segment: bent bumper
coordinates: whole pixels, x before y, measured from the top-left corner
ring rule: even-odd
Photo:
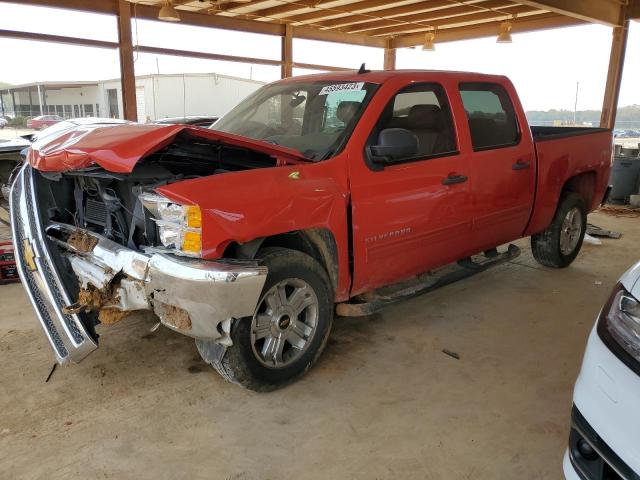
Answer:
[[[230,344],[229,332],[232,319],[253,315],[266,278],[267,269],[252,262],[188,260],[161,253],[143,253],[125,247],[97,234],[68,225],[55,224],[45,227],[39,218],[33,170],[27,165],[22,169],[13,186],[11,197],[12,226],[17,255],[18,270],[37,315],[59,363],[78,362],[98,346],[86,326],[88,317],[69,294],[78,290],[77,285],[65,285],[59,274],[57,265],[70,264],[80,287],[112,292],[111,296],[102,307],[122,312],[152,310],[164,325],[176,331],[195,338],[216,340],[224,344]],[[81,251],[65,240],[65,236],[74,231],[90,236],[89,248]]]

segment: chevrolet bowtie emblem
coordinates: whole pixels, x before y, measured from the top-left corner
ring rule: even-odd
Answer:
[[[29,270],[33,272],[37,270],[37,267],[35,261],[35,254],[32,247],[30,243],[26,238],[23,241],[24,261],[29,269]]]

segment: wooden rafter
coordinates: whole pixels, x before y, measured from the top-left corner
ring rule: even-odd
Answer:
[[[374,29],[366,32],[368,35],[377,36],[392,36],[402,34],[425,31],[431,28],[443,29],[477,25],[498,20],[502,21],[513,18],[517,16],[522,17],[545,14],[547,12],[524,6],[515,6],[501,11],[488,11],[473,13],[461,16],[441,18],[434,20],[427,16],[418,16],[410,23],[401,24],[390,27]]]
[[[372,16],[368,14],[362,14],[344,15],[340,17],[324,21],[314,22],[315,25],[328,28],[339,28],[345,31],[357,31],[362,27],[362,31],[380,26],[387,26],[389,19],[396,19],[400,20],[406,17],[431,12],[435,15],[442,16],[454,16],[467,13],[478,10],[481,6],[487,8],[500,8],[509,5],[515,5],[509,0],[491,0],[484,2],[478,1],[465,3],[465,5],[460,5],[447,0],[432,2],[422,2],[418,5],[411,5],[374,11],[373,14],[381,18],[372,19]]]
[[[585,24],[585,22],[581,20],[551,13],[531,17],[518,19],[512,26],[512,33],[519,33]],[[436,44],[453,41],[465,40],[485,37],[496,36],[499,29],[500,22],[490,22],[479,25],[454,28],[438,31],[436,35]],[[411,47],[424,44],[424,33],[415,33],[413,34],[399,36],[393,39],[392,44],[395,48]]]
[[[440,9],[428,12],[408,15],[397,16],[389,19],[372,21],[342,28],[343,31],[351,33],[362,32],[367,32],[367,34],[376,34],[371,32],[382,30],[387,27],[397,27],[401,25],[421,25],[426,26],[439,21],[443,24],[465,21],[476,18],[481,21],[484,15],[493,15],[493,17],[504,16],[515,12],[519,8],[523,11],[532,11],[537,10],[530,7],[523,8],[513,3],[502,0],[487,2],[488,8],[472,7],[465,6],[446,9]]]
[[[225,29],[284,37],[286,24],[291,24],[293,37],[316,40],[388,48],[387,39],[393,38],[393,48],[423,43],[425,33],[434,27],[438,28],[436,43],[453,39],[466,39],[495,34],[499,22],[513,13],[517,14],[513,31],[525,31],[593,21],[609,24],[621,21],[623,0],[455,0],[255,0],[248,3],[237,0],[223,1],[174,0],[180,15],[182,24]],[[65,8],[98,13],[117,14],[119,0],[20,0],[24,4]],[[156,20],[161,0],[126,0],[137,5],[132,9],[137,18]],[[629,17],[640,16],[640,0],[629,0]],[[213,4],[222,8],[210,8]]]

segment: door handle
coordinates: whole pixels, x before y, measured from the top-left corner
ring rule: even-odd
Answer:
[[[464,175],[458,175],[452,174],[442,180],[442,184],[445,185],[450,185],[454,184],[463,183],[467,181],[468,177]]]
[[[512,165],[512,169],[515,170],[522,170],[530,168],[530,162],[528,161],[518,160],[517,162]]]

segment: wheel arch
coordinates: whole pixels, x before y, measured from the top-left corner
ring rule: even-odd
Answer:
[[[597,175],[595,171],[586,171],[569,178],[564,184],[560,196],[567,192],[573,192],[579,194],[585,203],[585,206],[588,213],[592,208],[596,189],[597,179]]]
[[[337,290],[339,281],[338,252],[337,243],[333,234],[328,228],[310,228],[308,229],[292,231],[265,237],[260,237],[246,243],[240,244],[236,242],[231,242],[226,249],[223,257],[249,259],[255,258],[260,248],[267,247],[280,247],[299,251],[308,255],[318,261],[328,274],[334,294]]]

